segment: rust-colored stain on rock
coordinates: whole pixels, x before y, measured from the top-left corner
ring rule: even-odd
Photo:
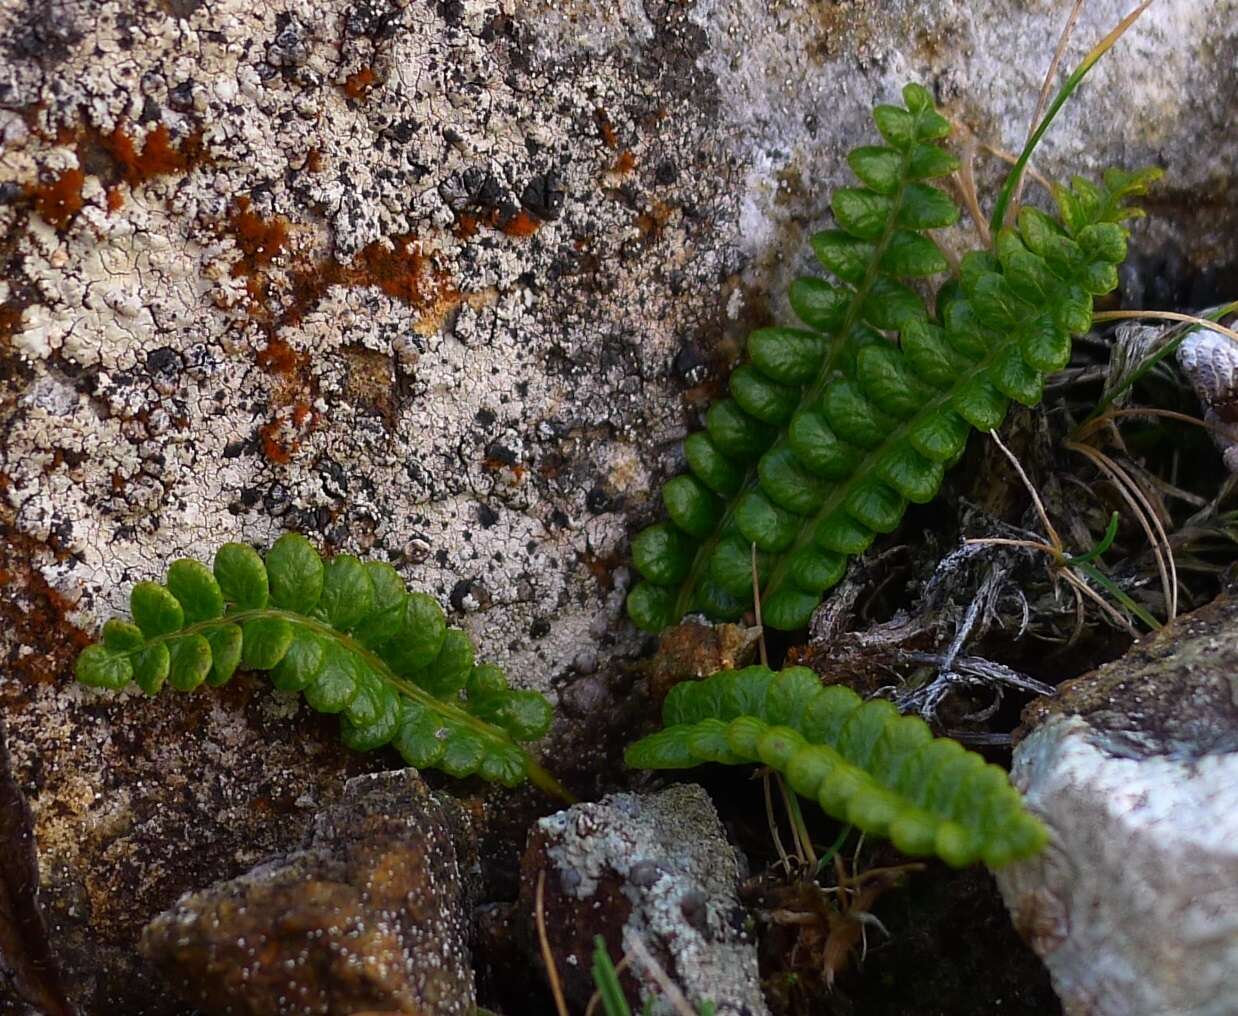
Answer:
[[[82,189],[85,179],[85,174],[80,168],[62,170],[49,184],[31,186],[27,188],[28,195],[33,198],[36,210],[43,219],[58,230],[63,230],[83,206]]]
[[[366,66],[347,76],[343,88],[346,94],[354,100],[363,100],[377,81],[377,76],[371,67]]]

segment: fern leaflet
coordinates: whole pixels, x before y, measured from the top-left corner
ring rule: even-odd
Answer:
[[[166,684],[181,692],[227,683],[238,669],[269,671],[272,685],[280,690],[301,692],[312,709],[341,716],[341,738],[351,749],[368,751],[390,743],[411,766],[439,768],[458,778],[474,774],[512,787],[527,778],[551,794],[570,799],[559,785],[519,744],[543,737],[552,719],[551,705],[537,692],[510,689],[500,667],[474,662],[474,646],[466,632],[449,627],[438,603],[425,593],[409,592],[392,566],[341,554],[324,561],[305,537],[289,532],[274,542],[264,561],[251,546],[231,542],[218,549],[211,569],[193,559],[180,559],[170,565],[166,585],[139,581],[129,596],[133,622],[113,618],[104,624],[99,642],[84,648],[76,663],[76,679],[95,688],[120,689],[132,682],[152,696]]]
[[[686,768],[706,762],[729,764],[760,762],[782,773],[797,793],[817,801],[825,812],[870,834],[888,837],[903,852],[913,855],[935,854],[956,868],[981,860],[993,868],[1037,852],[1047,840],[1044,826],[1026,810],[1003,770],[948,738],[934,738],[927,724],[917,717],[901,716],[888,700],[862,700],[847,687],[822,685],[813,670],[795,666],[776,673],[760,665],[675,685],[664,704],[662,730],[631,745],[625,755],[628,765],[639,768]]]

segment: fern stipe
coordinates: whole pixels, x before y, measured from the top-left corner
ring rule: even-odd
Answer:
[[[342,553],[325,561],[304,537],[289,532],[277,539],[264,560],[250,545],[227,543],[216,552],[212,569],[193,559],[176,560],[169,568],[166,583],[138,582],[129,596],[133,622],[113,618],[103,625],[100,641],[85,648],[76,660],[76,678],[85,685],[116,690],[133,683],[151,696],[167,685],[180,692],[227,683],[238,669],[267,671],[275,689],[300,692],[313,710],[340,715],[342,742],[358,751],[392,745],[411,766],[438,768],[456,777],[475,775],[513,787],[528,778],[551,795],[571,798],[520,744],[543,737],[552,720],[552,706],[537,692],[510,689],[500,667],[474,662],[474,646],[466,632],[448,627],[441,606],[425,593],[409,592],[392,566]]]
[[[963,259],[958,278],[941,287],[932,313],[906,281],[943,273],[948,262],[926,231],[955,223],[959,211],[946,194],[925,182],[952,172],[957,161],[936,143],[950,131],[923,87],[904,88],[905,107],[878,106],[873,117],[886,145],[857,148],[847,161],[863,186],[838,189],[831,204],[838,227],[812,237],[813,252],[836,281],[802,278],[791,285],[789,303],[806,328],[764,327],[748,337],[749,361],[731,373],[729,398],[713,406],[683,447],[689,471],[665,484],[663,500],[669,519],[645,530],[632,541],[633,562],[643,577],[627,598],[629,615],[638,626],[656,632],[695,610],[715,620],[735,620],[752,606],[754,544],[764,624],[787,631],[806,626],[822,597],[843,576],[849,558],[897,527],[908,504],[932,500],[947,469],[960,459],[972,428],[987,430],[1001,424],[1011,399],[1029,406],[1040,402],[1044,375],[1066,365],[1073,337],[1088,331],[1094,297],[1115,289],[1128,235],[1120,221],[1140,213],[1123,201],[1144,192],[1155,171],[1128,174],[1109,170],[1100,185],[1078,178],[1055,192],[1059,220],[1024,207],[1016,225],[997,234],[992,252],[973,252]]]
[[[626,754],[627,764],[638,769],[679,769],[709,762],[732,764],[758,762],[779,771],[798,794],[817,801],[825,812],[870,834],[889,838],[904,854],[935,855],[960,868],[980,860],[993,868],[1038,852],[1047,840],[1046,829],[1025,807],[1003,770],[948,738],[936,738],[921,718],[901,715],[887,699],[862,700],[845,686],[823,686],[817,674],[805,667],[791,667],[776,673],[761,665],[675,685],[664,702],[663,729],[631,745]]]

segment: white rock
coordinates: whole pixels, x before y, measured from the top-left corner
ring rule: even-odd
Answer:
[[[1095,1016],[1231,1016],[1238,1011],[1238,687],[1234,662],[1238,647],[1238,609],[1226,598],[1141,641],[1126,657],[1065,687],[1065,702],[1016,747],[1013,776],[1029,804],[1049,825],[1053,839],[1041,857],[1000,870],[996,876],[1017,927],[1045,962],[1067,1013]]]

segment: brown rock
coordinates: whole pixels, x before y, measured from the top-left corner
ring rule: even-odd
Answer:
[[[368,1010],[446,1016],[473,1012],[475,993],[467,941],[467,903],[453,839],[462,821],[410,769],[350,780],[341,803],[319,817],[308,849],[262,865],[243,876],[188,895],[146,927],[140,948],[186,1000],[208,1012],[263,1016],[294,1013],[330,1016]]]
[[[1016,738],[1020,739],[1054,715],[1077,715],[1106,740],[1109,749],[1137,756],[1188,754],[1194,756],[1238,749],[1238,598],[1227,594],[1136,642],[1122,658],[1059,686],[1056,697],[1037,699],[1025,708]]]

